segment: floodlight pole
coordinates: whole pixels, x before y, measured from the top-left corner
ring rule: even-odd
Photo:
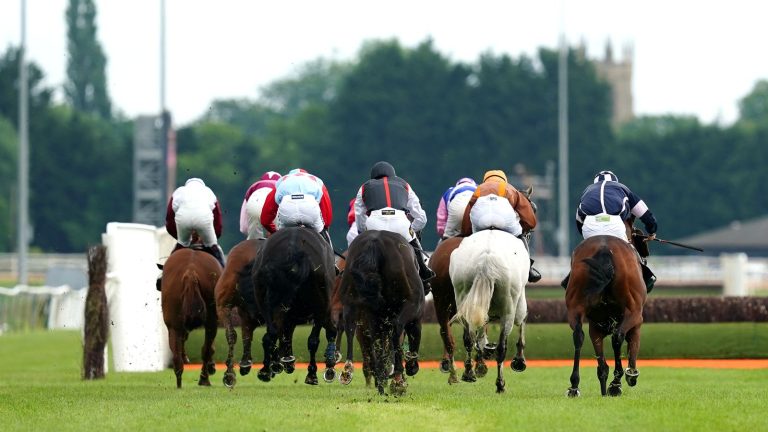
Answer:
[[[568,94],[567,75],[568,49],[564,33],[561,33],[560,40],[559,56],[558,79],[558,94],[559,98],[558,108],[559,138],[558,142],[559,154],[559,174],[558,178],[559,206],[558,255],[562,257],[570,255],[569,247],[568,222],[569,171],[568,166],[569,156],[568,133]]]

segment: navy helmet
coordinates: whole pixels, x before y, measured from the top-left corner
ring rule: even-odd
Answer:
[[[611,171],[607,170],[603,170],[598,173],[595,177],[593,183],[596,183],[604,181],[610,181],[619,182],[618,177]]]

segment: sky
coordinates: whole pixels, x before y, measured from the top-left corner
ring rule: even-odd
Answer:
[[[390,0],[383,2],[352,0],[302,0],[268,1],[246,0],[166,0],[166,104],[178,126],[190,123],[205,113],[214,99],[257,98],[261,87],[295,72],[300,65],[320,57],[342,61],[354,59],[364,41],[396,38],[403,46],[413,47],[430,37],[438,51],[455,61],[475,62],[482,53],[534,56],[540,47],[556,49],[562,33],[570,45],[584,43],[590,58],[603,58],[607,42],[612,44],[615,58],[621,61],[624,47],[632,46],[634,111],[636,115],[695,115],[704,123],[730,124],[738,117],[738,101],[750,92],[759,79],[768,79],[768,24],[768,2],[757,0],[704,1],[674,0],[552,0],[520,1]],[[107,71],[108,87],[113,106],[129,117],[158,113],[161,107],[160,76],[160,0],[96,0],[98,38],[108,58]],[[65,16],[68,0],[26,0],[26,34],[28,57],[45,71],[47,85],[60,88],[66,79],[67,45]],[[0,0],[0,52],[21,43],[21,0]]]

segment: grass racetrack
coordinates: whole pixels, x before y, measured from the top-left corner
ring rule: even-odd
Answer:
[[[581,367],[581,399],[568,399],[563,395],[569,384],[570,367],[529,367],[524,373],[514,373],[505,365],[507,392],[495,394],[495,368],[477,383],[448,386],[447,375],[426,367],[409,380],[408,392],[404,397],[380,396],[366,386],[359,368],[351,385],[342,387],[338,382],[309,386],[302,382],[307,371],[299,369],[292,375],[281,374],[269,383],[259,382],[254,374],[239,378],[233,391],[221,385],[222,370],[212,377],[212,388],[197,387],[197,371],[185,370],[182,390],[176,389],[172,370],[154,373],[108,373],[106,379],[88,382],[80,380],[82,351],[80,332],[57,331],[4,334],[0,339],[0,431],[78,430],[227,431],[236,430],[295,431],[477,431],[512,430],[541,431],[586,429],[592,431],[691,431],[714,430],[721,431],[766,430],[764,410],[768,400],[768,369],[745,370],[668,368],[642,364],[654,348],[677,358],[689,353],[717,353],[701,346],[724,345],[738,355],[748,341],[752,347],[744,351],[766,357],[768,324],[743,323],[735,325],[710,324],[708,328],[678,324],[667,330],[645,325],[639,363],[640,376],[637,387],[623,387],[624,395],[618,398],[601,398],[594,367]],[[530,326],[528,341],[530,358],[545,358],[562,340],[556,339],[550,349],[547,327]],[[568,326],[558,325],[555,330],[566,334],[562,339],[570,344]],[[198,352],[199,343],[190,337],[189,354]],[[592,347],[585,347],[585,358],[591,357]],[[426,327],[425,338],[437,330]],[[294,342],[297,348],[305,344],[297,337]],[[676,342],[663,342],[672,333]],[[219,362],[224,351],[220,349],[216,357]]]

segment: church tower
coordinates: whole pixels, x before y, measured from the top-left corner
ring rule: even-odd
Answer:
[[[601,60],[594,60],[593,62],[599,77],[604,80],[610,85],[612,92],[612,125],[615,129],[634,118],[632,87],[633,53],[633,49],[631,45],[625,45],[623,52],[623,57],[620,62],[614,59],[613,50],[610,42],[606,42],[605,57]]]

